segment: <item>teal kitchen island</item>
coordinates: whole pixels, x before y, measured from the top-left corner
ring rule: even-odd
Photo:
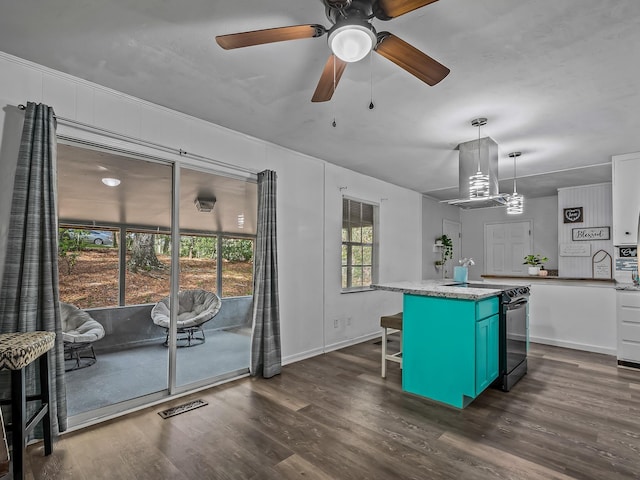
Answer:
[[[478,289],[454,283],[448,279],[418,282],[399,282],[374,285],[375,289],[403,292],[402,367],[402,387],[404,391],[438,401],[459,408],[464,408],[486,389],[499,375],[499,315],[501,288],[487,284]]]

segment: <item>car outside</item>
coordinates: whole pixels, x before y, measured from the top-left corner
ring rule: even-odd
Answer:
[[[80,238],[82,242],[87,243],[91,243],[97,245],[113,245],[113,236],[112,232],[101,231],[93,230],[85,231],[80,233]]]

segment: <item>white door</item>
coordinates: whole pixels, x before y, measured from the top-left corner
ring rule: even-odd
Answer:
[[[530,221],[524,222],[516,222],[493,224],[486,224],[484,233],[485,259],[485,273],[490,274],[509,275],[516,274],[518,275],[527,274],[527,266],[523,264],[524,257],[532,252],[532,226]]]
[[[447,235],[452,240],[453,246],[453,250],[452,259],[447,261],[443,268],[444,269],[443,276],[445,278],[453,277],[453,266],[459,265],[458,261],[461,257],[461,225],[459,222],[443,219],[443,234]]]

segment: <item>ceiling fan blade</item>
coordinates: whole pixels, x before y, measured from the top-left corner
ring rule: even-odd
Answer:
[[[401,39],[388,32],[382,32],[378,34],[378,43],[375,50],[378,53],[431,86],[435,85],[445,78],[451,72],[448,68]]]
[[[231,49],[284,41],[318,37],[326,34],[326,29],[322,25],[312,24],[307,25],[301,25],[275,28],[216,36],[216,42],[224,49]]]
[[[389,20],[430,4],[439,0],[378,0],[374,2],[374,11],[376,17],[382,20]]]
[[[347,65],[348,64],[331,53],[326,63],[315,91],[311,102],[322,102],[329,101],[331,98]],[[334,64],[335,66],[335,78],[334,75]]]

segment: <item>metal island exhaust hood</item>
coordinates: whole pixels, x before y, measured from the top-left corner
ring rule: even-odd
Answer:
[[[441,201],[466,209],[505,206],[508,200],[507,195],[499,193],[498,172],[498,144],[488,136],[480,139],[462,143],[458,145],[459,155],[459,199]],[[469,178],[478,171],[478,165],[483,173],[487,173],[489,178],[489,196],[471,197],[470,192]]]

